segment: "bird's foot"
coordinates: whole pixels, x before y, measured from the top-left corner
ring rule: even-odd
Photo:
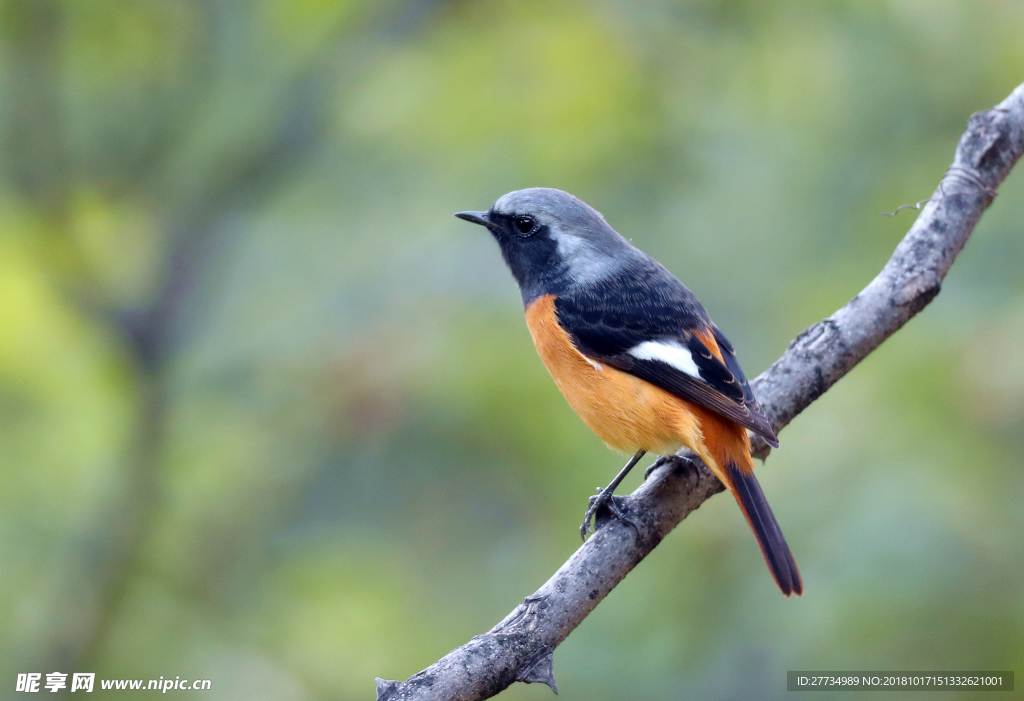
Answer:
[[[606,509],[611,517],[632,527],[639,536],[639,531],[635,523],[624,513],[616,502],[617,497],[606,489],[598,488],[598,494],[589,498],[589,506],[585,514],[584,520],[580,528],[581,536],[585,543],[588,534],[596,531],[590,527],[592,518],[596,529],[597,523],[597,514],[602,509]]]
[[[676,463],[684,469],[691,470],[697,467],[689,457],[678,455],[661,456],[650,466],[645,470],[644,477],[645,482],[655,470],[668,463]]]
[[[644,480],[646,481],[655,470],[667,463],[675,459],[675,456],[661,456],[644,471]]]

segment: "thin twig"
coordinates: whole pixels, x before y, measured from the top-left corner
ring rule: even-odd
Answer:
[[[973,115],[956,151],[954,162],[926,206],[879,275],[859,294],[835,314],[801,333],[778,361],[751,384],[777,431],[789,422],[938,295],[943,278],[1024,148],[1024,84],[996,108]],[[492,697],[516,681],[548,683],[554,691],[553,650],[678,523],[723,486],[697,460],[673,461],[656,471],[636,492],[616,502],[636,524],[636,529],[617,521],[606,521],[540,589],[491,630],[475,638],[404,682],[377,680],[378,700],[474,701]],[[768,446],[759,440],[754,446],[760,458],[768,455]]]

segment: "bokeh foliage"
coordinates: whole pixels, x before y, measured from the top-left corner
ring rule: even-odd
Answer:
[[[532,350],[514,286],[486,234],[450,217],[458,209],[484,209],[503,192],[537,184],[568,189],[602,210],[613,225],[687,281],[733,340],[751,377],[775,360],[795,333],[841,306],[877,272],[914,217],[877,215],[930,195],[971,112],[993,106],[1024,78],[1024,6],[1012,0],[716,0],[461,0],[1,0],[0,90],[0,689],[10,695],[17,671],[96,671],[100,677],[210,677],[215,699],[368,699],[375,677],[404,678],[498,621],[575,549],[586,496],[621,465],[570,412]],[[710,500],[629,577],[555,654],[563,698],[783,698],[786,669],[1013,669],[1024,657],[1024,355],[1024,178],[1012,174],[932,305],[791,425],[760,475],[804,573],[808,595],[790,602],[777,595],[737,508],[724,496]],[[503,698],[548,698],[546,687],[516,685]]]

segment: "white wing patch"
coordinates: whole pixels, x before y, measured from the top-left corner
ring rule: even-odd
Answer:
[[[628,353],[638,359],[645,360],[656,360],[668,364],[684,373],[696,378],[703,380],[689,350],[677,342],[673,341],[646,341],[630,349]]]

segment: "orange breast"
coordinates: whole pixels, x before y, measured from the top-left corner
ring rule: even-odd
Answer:
[[[527,323],[540,356],[561,391],[577,414],[608,446],[621,451],[634,452],[640,449],[661,455],[670,455],[685,446],[698,453],[713,472],[728,484],[727,478],[720,467],[730,459],[747,472],[753,468],[746,431],[737,424],[663,390],[643,380],[588,358],[579,351],[557,321],[553,295],[546,295],[532,302],[526,311]]]

